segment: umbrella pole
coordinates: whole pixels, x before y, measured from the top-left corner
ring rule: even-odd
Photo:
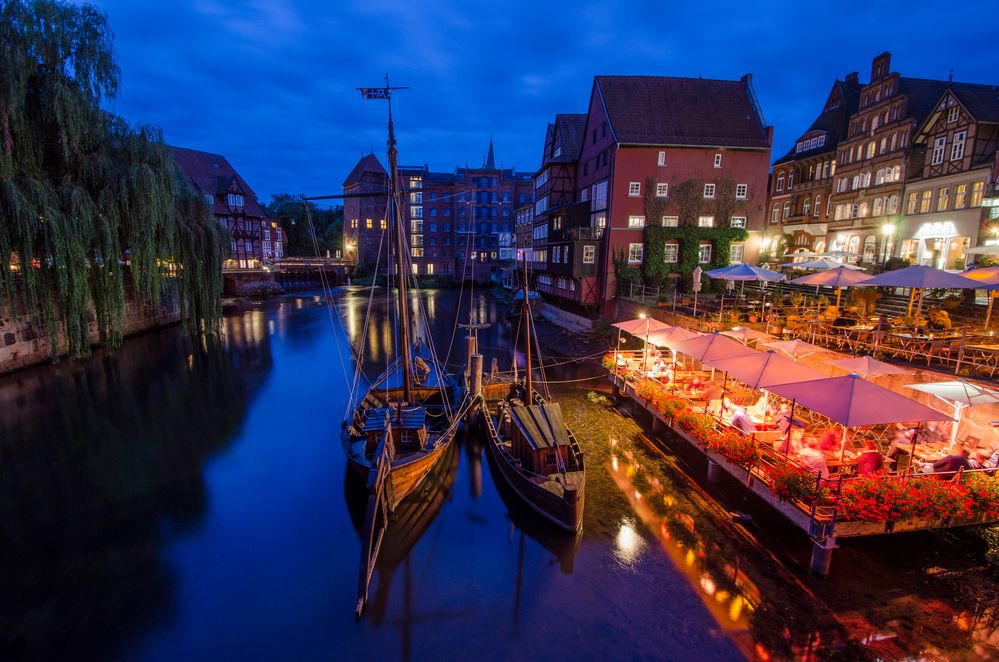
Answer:
[[[841,446],[841,450],[839,459],[841,466],[843,462],[845,455],[845,449],[847,441],[847,433],[848,435],[847,429],[845,425],[843,425],[843,436]]]
[[[959,374],[961,362],[962,362],[965,351],[965,346],[967,333],[967,329],[966,327],[962,329],[961,341],[959,348],[958,356],[956,360],[955,375]]]
[[[793,429],[794,415],[796,400],[792,398],[792,402],[789,415],[787,437],[784,446],[784,456],[787,457],[789,451]]]
[[[920,288],[919,293],[918,301],[915,316],[915,325],[918,326],[918,322],[921,312],[923,301],[924,296],[925,288]]]
[[[951,446],[955,445],[957,441],[957,436],[961,418],[963,408],[963,404],[959,402],[954,402],[954,419],[952,423],[951,429],[950,442]]]
[[[916,289],[914,288],[910,288],[910,294],[907,311],[907,317],[912,317],[912,309],[914,301]]]
[[[836,303],[837,315],[838,315],[840,307],[842,288],[837,286],[836,293],[837,294]]]
[[[766,310],[766,291],[764,288],[761,304],[761,314],[765,321],[765,333],[769,333],[769,317]]]
[[[988,330],[990,324],[990,320],[992,312],[993,306],[994,301],[997,295],[999,295],[999,290],[988,290],[988,303],[984,327],[984,330]]]
[[[645,340],[643,360],[643,378],[647,376],[647,368],[649,349],[649,334],[651,319],[651,317],[647,317],[647,327],[645,336]]]
[[[910,452],[910,458],[909,463],[906,470],[906,476],[911,475],[912,471],[912,467],[915,461],[915,451],[916,443],[919,432],[919,428],[918,425],[912,437]]]
[[[670,384],[673,384],[675,380],[676,364],[676,350],[670,349],[672,357],[672,368],[670,378]]]
[[[619,327],[617,338],[617,342],[615,346],[614,363],[614,381],[615,387],[617,384],[617,378],[619,370],[620,370],[618,362],[619,360],[619,351],[621,340],[621,330]],[[515,361],[515,373],[516,371],[516,359]],[[515,375],[515,382],[516,380],[516,373]]]

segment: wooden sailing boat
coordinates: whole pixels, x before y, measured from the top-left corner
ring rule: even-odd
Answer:
[[[386,88],[361,88],[364,98],[387,100],[389,104],[388,125],[388,155],[390,167],[389,202],[393,234],[398,302],[398,326],[401,354],[371,386],[343,427],[342,446],[351,466],[366,479],[369,496],[365,521],[357,613],[358,618],[363,613],[371,579],[389,517],[404,498],[416,490],[445,454],[456,433],[462,390],[438,359],[431,339],[411,341],[411,322],[407,267],[408,247],[403,231],[399,195],[397,153],[391,109],[391,92],[397,88],[390,88],[386,76]]]
[[[566,531],[575,532],[581,528],[585,487],[584,455],[576,439],[565,423],[558,403],[549,401],[534,389],[532,381],[531,336],[532,319],[527,291],[527,267],[525,259],[523,313],[526,365],[524,384],[513,384],[510,395],[498,404],[494,419],[487,410],[484,415],[487,437],[487,448],[501,476],[522,501],[542,516]]]

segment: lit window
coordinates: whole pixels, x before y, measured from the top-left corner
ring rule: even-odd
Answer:
[[[641,263],[643,258],[643,243],[629,243],[628,262],[632,264]]]
[[[730,247],[730,264],[742,264],[744,257],[744,244],[732,244]]]
[[[907,206],[907,214],[913,214],[916,212],[917,198],[917,193],[913,192],[909,194]],[[959,185],[958,190],[960,193],[961,188]]]
[[[926,190],[922,192],[920,203],[920,213],[925,213],[929,212],[931,207],[932,190]]]
[[[714,216],[698,216],[698,227],[714,227]]]
[[[955,133],[951,154],[951,160],[959,160],[963,158],[965,150],[966,131],[962,131]]]
[[[736,198],[741,200],[745,200],[748,196],[748,184],[737,184],[736,189]]]
[[[365,223],[366,229],[372,229],[373,225],[373,223],[372,219],[368,218],[367,218]]]
[[[961,209],[965,208],[967,200],[967,184],[961,184],[956,186],[955,209]]]
[[[662,227],[678,227],[679,216],[662,216],[661,223]]]
[[[984,185],[983,182],[975,182],[972,187],[972,192],[971,197],[970,206],[976,207],[981,205],[982,198]]]
[[[772,224],[777,224],[780,220],[780,204],[774,204],[772,208],[771,221]]]
[[[380,229],[382,230],[386,230],[387,228],[387,223],[386,219],[380,219]]]
[[[714,168],[720,168],[722,164],[722,154],[718,153],[717,152],[714,156],[713,165]]]
[[[593,264],[595,260],[595,245],[584,245],[583,249],[582,260],[583,264]]]
[[[657,183],[656,190],[656,197],[668,197],[668,183]]]
[[[946,137],[939,137],[934,142],[931,160],[931,165],[936,165],[942,163],[944,156],[944,152],[946,140]]]
[[[776,180],[776,192],[782,192],[784,188],[784,181],[785,177],[784,172],[778,172]]]
[[[679,244],[675,243],[667,243],[664,247],[664,252],[665,262],[668,264],[674,264],[678,263],[679,248]]]
[[[228,207],[243,207],[245,203],[244,196],[240,194],[230,193],[227,196]]]
[[[949,187],[942,187],[938,192],[937,211],[946,211],[948,207],[950,195],[950,191]]]
[[[821,195],[816,195],[814,206],[814,217],[820,217],[821,201]]]
[[[730,226],[734,228],[746,228],[747,218],[745,217],[739,216],[735,216],[730,218]]]
[[[628,216],[628,228],[643,228],[645,225],[645,216]]]
[[[712,257],[712,246],[709,244],[700,244],[698,251],[698,262],[701,264],[705,264],[710,262]]]
[[[703,197],[706,199],[712,199],[715,197],[715,193],[716,185],[712,183],[708,183],[704,185]]]
[[[657,161],[658,166],[665,166],[666,162],[666,152],[664,151],[659,151],[658,154],[658,163]]]
[[[641,192],[641,186],[640,182],[629,182],[629,196],[634,197],[640,196]]]

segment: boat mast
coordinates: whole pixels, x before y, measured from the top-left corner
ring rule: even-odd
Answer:
[[[412,403],[411,385],[412,365],[410,330],[410,317],[408,293],[408,274],[405,269],[406,260],[404,254],[407,244],[402,225],[401,208],[399,197],[398,168],[396,143],[391,106],[391,92],[395,89],[407,89],[390,87],[388,74],[386,77],[385,97],[388,103],[388,158],[390,166],[390,186],[389,190],[396,246],[395,255],[399,297],[399,314],[402,355],[402,368],[403,402]]]
[[[531,347],[531,337],[530,333],[531,321],[531,310],[529,300],[528,273],[527,256],[525,250],[524,255],[524,264],[523,281],[522,285],[524,298],[522,313],[524,324],[524,332],[526,344],[525,355],[525,383],[527,395],[525,404],[530,405],[533,400],[532,392]]]

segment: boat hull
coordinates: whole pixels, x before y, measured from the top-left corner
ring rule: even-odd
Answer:
[[[574,533],[582,527],[582,518],[585,500],[585,471],[574,471],[566,472],[566,483],[575,489],[564,490],[562,496],[536,483],[516,466],[514,457],[506,451],[504,442],[497,432],[495,425],[490,417],[486,422],[487,452],[506,483],[525,504],[540,515],[565,531]],[[482,416],[489,417],[489,413],[484,411]]]
[[[425,478],[431,473],[436,463],[445,456],[446,452],[453,440],[454,432],[445,437],[438,439],[435,447],[429,450],[412,452],[396,459],[392,464],[391,474],[392,488],[392,497],[390,501],[390,509],[394,511],[401,501],[414,492]],[[371,468],[370,464],[363,455],[359,456],[352,452],[348,452],[348,459],[352,468],[366,480]]]

